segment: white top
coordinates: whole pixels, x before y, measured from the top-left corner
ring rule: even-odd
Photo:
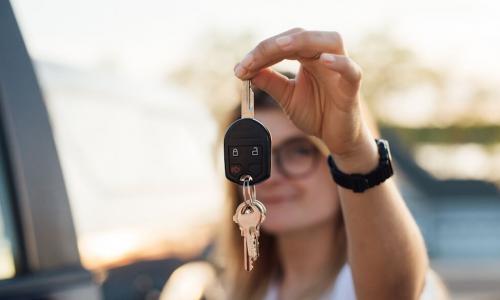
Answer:
[[[339,273],[334,285],[327,290],[318,300],[356,300],[354,285],[351,270],[349,266],[345,264]],[[420,300],[427,300],[436,299],[435,296],[438,292],[436,289],[436,284],[435,279],[429,271],[426,277],[426,281],[424,289],[420,298]],[[279,293],[277,284],[274,281],[270,286],[263,300],[278,300]]]

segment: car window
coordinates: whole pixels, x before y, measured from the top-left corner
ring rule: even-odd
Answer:
[[[10,199],[8,180],[6,169],[6,159],[4,153],[3,145],[0,145],[0,279],[5,279],[13,277],[15,274],[14,251],[14,232],[13,227],[11,205],[11,197]]]

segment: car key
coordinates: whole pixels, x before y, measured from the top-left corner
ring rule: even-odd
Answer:
[[[254,118],[254,96],[249,80],[243,82],[243,87],[241,111],[241,118],[232,123],[227,130],[224,139],[224,157],[226,178],[235,183],[243,185],[243,178],[250,175],[251,179],[250,185],[256,184],[269,178],[271,169],[271,136],[267,128]]]

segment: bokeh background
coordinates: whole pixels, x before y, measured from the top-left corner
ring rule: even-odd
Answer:
[[[239,82],[232,74],[233,67],[258,41],[294,27],[318,30],[333,30],[342,33],[350,54],[364,69],[363,96],[381,127],[383,135],[391,141],[398,172],[398,183],[425,237],[433,267],[443,279],[453,299],[500,299],[500,98],[500,3],[488,0],[352,1],[193,1],[113,1],[13,0],[13,6],[45,97],[71,203],[82,261],[102,285],[105,299],[156,299],[172,270],[183,261],[203,256],[212,243],[221,217],[224,200],[224,179],[218,139],[220,121],[239,99]],[[0,277],[8,278],[14,273],[7,238],[0,235]],[[293,72],[298,64],[285,61],[276,68]]]

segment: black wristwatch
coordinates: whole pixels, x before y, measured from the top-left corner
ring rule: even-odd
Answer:
[[[357,193],[363,192],[368,189],[381,183],[393,175],[393,170],[391,162],[391,157],[388,142],[382,139],[375,139],[378,148],[379,158],[378,166],[374,170],[367,174],[346,174],[339,170],[334,161],[332,155],[328,155],[328,162],[333,179],[339,185],[345,188],[350,189]]]

